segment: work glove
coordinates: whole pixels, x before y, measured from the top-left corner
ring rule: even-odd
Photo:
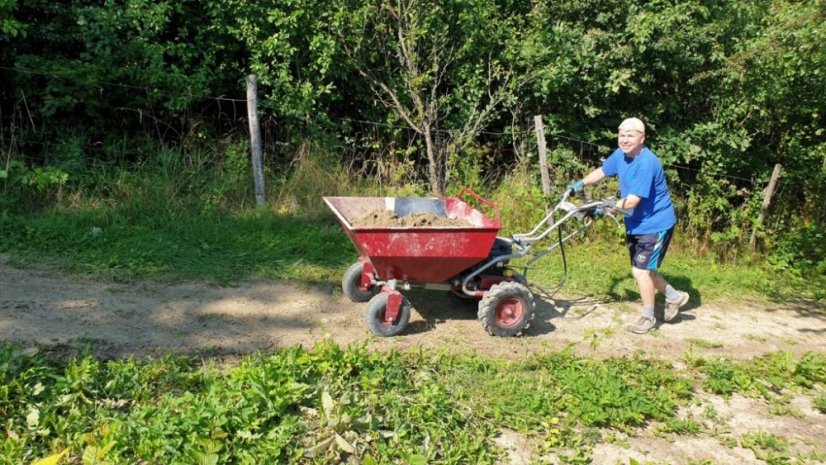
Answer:
[[[571,194],[575,194],[582,191],[585,186],[584,181],[580,180],[570,184],[567,188],[571,193]]]

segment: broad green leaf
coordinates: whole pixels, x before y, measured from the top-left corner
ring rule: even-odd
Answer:
[[[101,447],[94,445],[87,446],[84,450],[81,458],[84,465],[92,465],[100,463],[106,456],[116,443],[116,441],[112,441]]]
[[[68,449],[64,449],[58,453],[39,460],[31,464],[33,465],[56,465],[61,459],[68,451]]]
[[[326,417],[329,418],[332,416],[333,412],[334,404],[333,400],[328,391],[324,390],[322,394],[322,406]]]
[[[26,417],[26,421],[29,428],[33,428],[37,426],[39,422],[39,409],[36,407],[32,407],[32,408]]]
[[[427,458],[424,456],[416,454],[407,457],[407,462],[408,460],[409,465],[427,465]]]
[[[356,452],[355,448],[353,446],[337,433],[335,435],[335,441],[339,448],[348,453],[353,454]]]

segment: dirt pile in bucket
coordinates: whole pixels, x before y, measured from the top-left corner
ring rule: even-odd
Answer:
[[[352,225],[357,228],[372,227],[449,227],[469,227],[474,226],[467,219],[461,218],[450,218],[438,216],[430,212],[412,214],[400,217],[390,210],[375,210],[353,221]]]

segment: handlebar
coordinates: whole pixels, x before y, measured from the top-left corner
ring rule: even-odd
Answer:
[[[630,216],[633,212],[631,210],[619,208],[616,204],[616,199],[611,197],[606,199],[602,200],[603,206],[605,208],[611,209],[619,212],[626,216]]]
[[[596,208],[604,208],[613,210],[621,213],[626,216],[630,216],[633,212],[631,210],[619,208],[616,203],[616,199],[612,197],[607,198],[600,201],[594,201],[592,202],[587,200],[584,195],[584,191],[580,191],[578,197],[582,198],[589,207]],[[564,203],[573,195],[571,190],[566,189],[563,194],[560,203]],[[598,203],[594,205],[590,205],[593,203]]]

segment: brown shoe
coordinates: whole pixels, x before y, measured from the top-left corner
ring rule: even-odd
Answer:
[[[666,301],[664,316],[664,321],[670,321],[676,317],[679,312],[680,308],[688,302],[690,297],[688,293],[681,291],[677,291],[680,296],[676,301],[672,302]]]
[[[632,324],[628,326],[628,330],[633,333],[638,334],[645,334],[653,328],[656,324],[656,320],[652,320],[645,316],[641,316],[636,323]]]

